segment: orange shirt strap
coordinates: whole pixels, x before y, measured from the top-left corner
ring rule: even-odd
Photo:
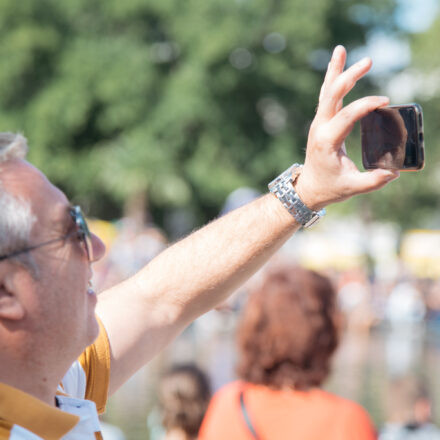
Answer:
[[[94,401],[96,405],[98,413],[101,414],[104,412],[108,396],[109,381],[110,375],[110,348],[107,333],[101,321],[97,318],[99,324],[100,330],[97,340],[84,351],[80,357],[79,361],[86,375],[87,379],[86,391],[85,398]]]
[[[10,432],[13,426],[13,424],[11,423],[0,419],[0,440],[6,440],[10,438]]]
[[[14,425],[22,427],[44,439],[59,439],[67,434],[79,421],[79,417],[51,406],[32,396],[8,385],[0,383],[0,439],[4,438],[5,433]]]

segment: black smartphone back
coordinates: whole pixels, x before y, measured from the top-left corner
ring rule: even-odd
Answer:
[[[417,104],[406,104],[408,105],[392,106],[377,109],[361,119],[362,162],[365,169],[371,169],[380,168],[413,171],[421,170],[424,165],[424,151],[423,118],[421,106]]]

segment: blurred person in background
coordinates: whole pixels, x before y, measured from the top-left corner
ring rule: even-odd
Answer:
[[[355,268],[342,273],[339,280],[338,299],[339,304],[344,314],[346,327],[348,332],[358,335],[368,335],[371,328],[374,323],[374,317],[371,305],[371,287],[365,270],[359,268]]]
[[[268,260],[290,236],[302,227],[312,225],[322,214],[321,209],[330,204],[345,200],[355,195],[379,189],[398,176],[398,172],[378,169],[361,173],[346,154],[344,142],[356,121],[372,111],[389,103],[389,98],[376,96],[364,97],[343,107],[342,100],[371,67],[371,60],[367,57],[345,70],[346,50],[339,45],[333,53],[321,91],[316,115],[310,129],[304,166],[292,165],[271,184],[271,192],[215,221],[166,249],[133,276],[97,296],[91,283],[93,263],[101,259],[105,251],[102,241],[90,232],[81,209],[71,204],[63,192],[51,183],[43,173],[26,161],[27,142],[22,136],[4,132],[0,137],[0,438],[65,438],[86,439],[100,437],[98,414],[104,412],[108,396],[112,394],[199,316],[222,302]]]
[[[438,331],[440,327],[440,280],[430,280],[423,282],[424,286],[426,310],[426,319],[428,324],[431,329]]]
[[[407,375],[414,368],[417,361],[420,357],[424,346],[425,320],[426,308],[423,296],[415,280],[406,277],[402,277],[392,289],[386,301],[384,317],[389,328],[386,334],[385,343],[386,364],[389,374],[394,377]]]
[[[422,294],[416,284],[415,280],[408,279],[397,282],[389,294],[385,309],[385,317],[392,328],[407,327],[416,326],[422,324],[425,318],[426,308]]]
[[[158,394],[161,423],[160,435],[156,426],[155,434],[149,436],[153,440],[196,440],[201,424],[211,396],[210,384],[208,379],[204,372],[194,364],[183,364],[172,367],[160,380]]]
[[[237,368],[240,380],[227,385],[215,394],[210,404],[200,432],[200,440],[231,439],[286,439],[367,440],[376,438],[375,429],[366,411],[358,404],[325,391],[320,387],[329,375],[331,358],[338,345],[341,317],[337,306],[336,293],[329,279],[313,271],[293,266],[284,266],[270,270],[260,286],[251,293],[243,314],[237,336],[239,360]]]
[[[101,420],[100,422],[100,426],[103,440],[126,440],[126,438],[123,432],[119,427]]]
[[[379,440],[440,440],[440,430],[433,424],[431,419],[432,413],[432,402],[427,388],[423,381],[416,377],[411,375],[392,380],[389,386],[388,397],[388,420],[384,427],[380,433]]]
[[[93,283],[98,292],[105,290],[118,283],[132,276],[162,251],[164,250],[167,244],[167,240],[164,234],[155,226],[150,224],[148,225],[141,224],[129,218],[123,218],[119,222],[116,236],[109,247],[106,256],[95,265]]]

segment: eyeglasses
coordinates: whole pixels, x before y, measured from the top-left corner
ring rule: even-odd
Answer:
[[[57,238],[38,244],[4,255],[0,255],[0,261],[15,257],[19,255],[54,243],[58,241],[65,240],[70,237],[76,235],[83,245],[89,261],[93,261],[93,248],[91,234],[84,216],[79,206],[73,206],[68,210],[75,224],[75,230],[61,237]]]

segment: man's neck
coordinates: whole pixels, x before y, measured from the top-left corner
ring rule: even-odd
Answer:
[[[4,383],[20,390],[35,397],[51,406],[56,406],[56,402],[55,398],[57,389],[62,379],[63,375],[57,375],[52,372],[50,374],[46,374],[38,369],[36,365],[31,368],[4,361],[0,356],[0,365],[2,366],[0,370],[0,382]]]
[[[4,380],[0,377],[0,382],[4,383],[10,386],[20,390],[24,392],[37,398],[47,404],[51,406],[56,406],[56,399],[55,399],[57,387],[48,387],[40,383],[39,386],[36,382],[34,385],[27,386],[21,380],[17,383],[10,381]]]

